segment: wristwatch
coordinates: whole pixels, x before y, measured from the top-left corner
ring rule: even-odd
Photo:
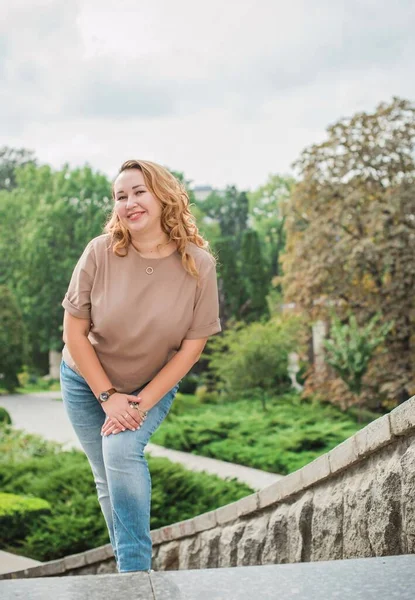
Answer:
[[[98,397],[98,399],[100,402],[104,402],[108,400],[112,394],[116,393],[118,391],[113,387],[109,389],[109,390],[101,392]]]

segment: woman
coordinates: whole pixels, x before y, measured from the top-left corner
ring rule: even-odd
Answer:
[[[144,451],[150,437],[168,414],[182,379],[199,359],[208,337],[221,331],[216,273],[216,261],[207,242],[200,235],[189,210],[189,199],[183,185],[164,168],[149,161],[129,160],[123,164],[113,184],[113,210],[102,234],[88,243],[73,272],[64,301],[64,346],[61,365],[61,388],[65,409],[89,461],[96,485],[98,497],[107,525],[119,572],[151,571],[152,547],[150,526],[151,479]]]

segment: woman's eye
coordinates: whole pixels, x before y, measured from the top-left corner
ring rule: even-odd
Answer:
[[[143,190],[137,190],[136,193],[137,194],[145,193],[145,191]],[[120,196],[122,197],[118,197],[117,200],[122,200],[127,198],[124,196]]]

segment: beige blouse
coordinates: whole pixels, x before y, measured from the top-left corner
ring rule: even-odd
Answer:
[[[130,393],[150,381],[163,367],[179,349],[183,339],[196,339],[210,336],[221,331],[216,269],[211,254],[190,241],[186,249],[193,256],[201,277],[201,287],[196,288],[197,280],[184,269],[179,252],[160,258],[143,258],[131,244],[125,258],[115,255],[110,246],[110,234],[103,234],[89,241],[74,270],[62,306],[73,316],[91,320],[91,328],[88,337],[105,371],[114,387],[124,393]],[[80,374],[65,344],[62,355],[63,359],[69,366]]]

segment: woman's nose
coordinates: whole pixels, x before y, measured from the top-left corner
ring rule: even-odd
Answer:
[[[127,201],[126,206],[128,209],[136,205],[137,203],[135,196],[131,196],[127,198]]]

